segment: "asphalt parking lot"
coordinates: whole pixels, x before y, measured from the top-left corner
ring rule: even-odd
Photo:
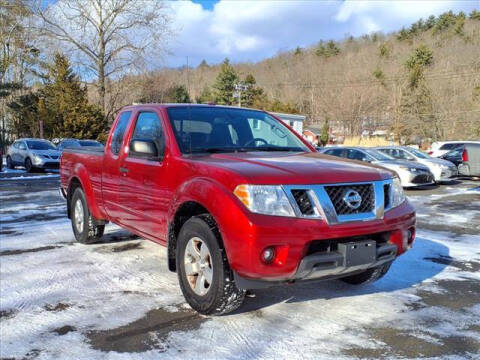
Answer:
[[[102,243],[87,246],[75,243],[63,200],[58,193],[58,174],[36,174],[26,179],[21,171],[0,176],[0,358],[5,359],[153,359],[190,358],[200,359],[295,358],[318,359],[369,358],[423,358],[480,359],[480,181],[463,180],[419,190],[408,190],[407,195],[417,209],[418,221],[417,239],[412,250],[398,259],[384,278],[373,284],[356,287],[337,281],[307,283],[255,291],[240,310],[231,315],[216,317],[203,317],[192,311],[184,301],[175,274],[167,272],[166,252],[163,247],[137,237],[110,224]]]

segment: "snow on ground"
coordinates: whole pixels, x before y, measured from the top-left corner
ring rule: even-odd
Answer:
[[[108,225],[104,243],[83,245],[75,243],[62,198],[53,188],[30,192],[0,189],[1,202],[0,255],[0,358],[69,359],[251,359],[294,359],[391,358],[406,357],[479,358],[480,348],[480,232],[472,233],[468,228],[480,226],[480,216],[475,208],[480,198],[472,185],[440,188],[433,194],[416,191],[411,198],[419,210],[419,218],[440,216],[443,228],[419,227],[415,247],[397,260],[384,278],[373,284],[355,287],[338,281],[306,283],[255,291],[256,298],[247,298],[243,307],[231,316],[203,317],[190,310],[183,298],[175,275],[167,270],[165,248],[132,235],[113,225]],[[454,212],[453,206],[442,208],[442,201],[467,210]],[[470,200],[459,200],[466,194]]]

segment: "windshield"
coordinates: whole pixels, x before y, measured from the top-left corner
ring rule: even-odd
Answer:
[[[76,148],[80,147],[80,145],[78,141],[76,140],[65,140],[60,143],[59,147],[66,148]]]
[[[80,145],[83,147],[101,147],[103,146],[100,142],[93,140],[79,140]]]
[[[26,142],[29,149],[34,150],[56,150],[56,148],[53,144],[48,141],[44,140],[27,140]]]
[[[377,150],[371,149],[364,149],[364,150],[368,155],[372,156],[375,160],[380,161],[385,161],[392,160],[393,158]]]
[[[199,107],[184,106],[180,107],[172,107],[167,109],[171,124],[181,151],[185,154],[191,153],[216,152],[279,151],[302,152],[310,152],[307,146],[280,122],[262,111],[217,107]]]
[[[425,154],[418,150],[411,148],[413,149],[408,149],[408,153],[409,152],[415,156],[422,159],[428,159],[429,157]]]

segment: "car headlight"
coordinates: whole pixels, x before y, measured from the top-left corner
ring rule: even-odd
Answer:
[[[395,177],[393,180],[392,193],[392,207],[395,207],[401,205],[405,200],[406,199],[404,191],[399,178]]]
[[[247,185],[243,184],[236,187],[234,191],[235,196],[251,211],[255,213],[270,215],[295,217],[294,211],[282,187],[281,186],[259,185]]]
[[[42,160],[42,156],[37,154],[33,154],[32,156],[33,158],[33,162],[36,163],[40,163]]]

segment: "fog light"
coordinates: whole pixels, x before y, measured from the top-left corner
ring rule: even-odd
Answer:
[[[274,248],[269,247],[264,250],[262,254],[262,261],[266,263],[268,263],[272,262],[275,256],[275,252]]]

